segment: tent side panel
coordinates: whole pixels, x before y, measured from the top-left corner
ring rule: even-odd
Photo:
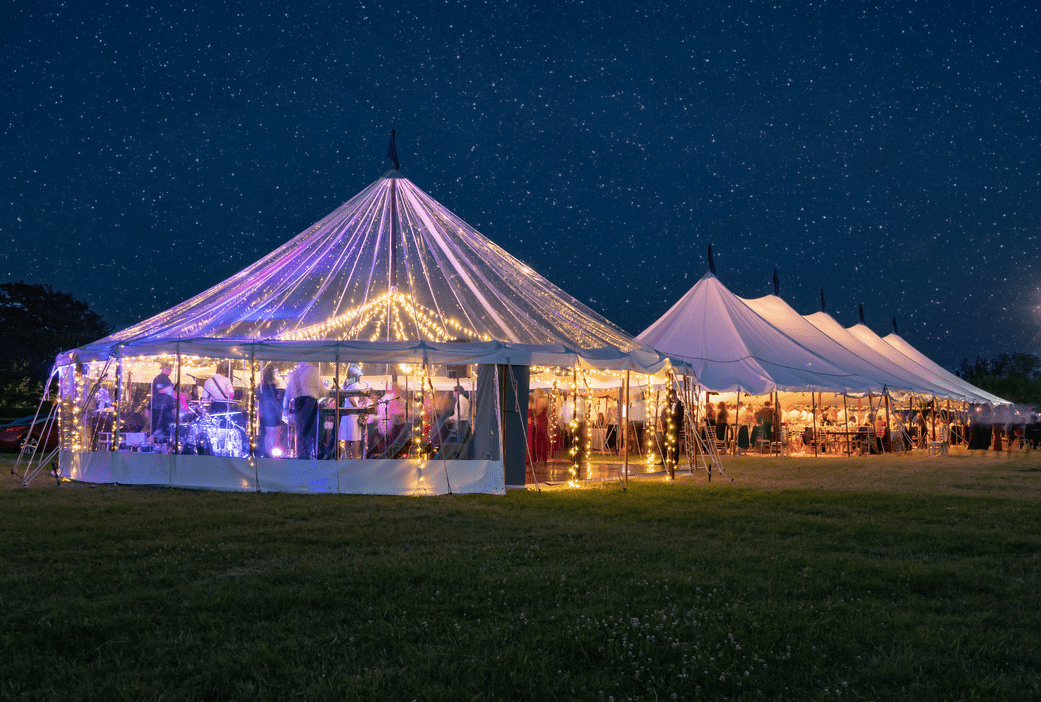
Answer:
[[[123,452],[82,452],[62,451],[59,458],[63,476],[81,482],[163,486],[230,491],[257,491],[275,492],[407,495],[447,495],[449,482],[453,493],[505,494],[504,464],[502,460],[432,460],[422,464],[415,460],[358,460],[336,461],[258,459],[254,468],[248,459],[211,456],[189,456]]]

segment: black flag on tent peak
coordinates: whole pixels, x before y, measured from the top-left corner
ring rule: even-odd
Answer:
[[[897,329],[897,325],[896,318],[894,315],[893,320],[893,332],[894,334],[898,334]]]
[[[859,314],[860,322],[861,324],[865,324],[864,314],[863,310],[863,306],[861,303],[859,306]]]
[[[826,311],[825,306],[825,298],[824,293],[822,288],[820,291],[821,308],[821,312],[825,312]]]
[[[395,170],[400,170],[399,161],[396,146],[396,131],[392,129],[392,130],[388,147],[387,156],[393,162]]]
[[[777,272],[777,269],[774,269],[773,274],[774,295],[779,297],[779,280]]]
[[[716,270],[713,257],[711,245],[708,245],[708,259],[709,271],[714,275],[716,274]]]

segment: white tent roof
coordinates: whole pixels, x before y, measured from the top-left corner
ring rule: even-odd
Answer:
[[[912,346],[894,332],[886,336],[882,340],[915,363],[930,370],[949,384],[959,388],[966,392],[983,397],[987,403],[998,405],[1006,405],[1012,403],[983,390],[960,378],[937,364]]]
[[[863,323],[849,327],[847,331],[854,337],[880,354],[888,358],[901,367],[907,372],[921,378],[925,382],[937,388],[936,395],[942,397],[948,397],[974,403],[986,404],[991,402],[983,396],[967,390],[947,381],[939,375],[928,368],[912,360],[887,343]]]
[[[452,358],[483,358],[485,362],[504,362],[566,365],[579,358],[593,366],[657,372],[667,361],[491,242],[392,168],[359,194],[279,248],[232,277],[177,306],[72,353],[60,355],[58,362],[184,351],[189,347],[218,357],[244,358],[263,350],[264,357],[387,361],[478,362]]]
[[[804,316],[805,320],[837,343],[871,364],[885,372],[887,376],[893,378],[892,388],[912,391],[919,394],[944,394],[945,387],[932,383],[909,370],[901,363],[879,352],[870,344],[853,335],[826,312],[818,312],[813,314]]]
[[[660,318],[640,334],[637,339],[672,357],[678,357],[689,364],[701,385],[713,391],[721,392],[739,390],[752,394],[763,394],[776,390],[807,390],[844,391],[848,388],[865,388],[870,382],[826,360],[793,339],[761,317],[743,301],[732,293],[713,274],[708,273]]]
[[[796,311],[777,295],[769,295],[755,299],[742,299],[748,306],[788,336],[818,355],[847,370],[867,380],[868,384],[862,388],[850,388],[851,392],[856,390],[879,394],[886,388],[893,390],[917,390],[914,380],[893,372],[897,370],[883,357],[865,348],[851,348],[826,333]]]

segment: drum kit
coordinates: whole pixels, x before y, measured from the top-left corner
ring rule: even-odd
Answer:
[[[247,431],[244,425],[246,420],[245,413],[238,411],[207,412],[204,402],[193,400],[182,394],[179,399],[181,403],[181,415],[180,420],[185,437],[181,447],[182,454],[195,455],[209,455],[227,457],[244,457],[249,455],[249,441]],[[232,401],[227,403],[221,403],[222,409],[236,403]]]

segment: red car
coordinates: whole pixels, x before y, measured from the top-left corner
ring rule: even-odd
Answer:
[[[47,414],[41,414],[34,423],[34,415],[29,415],[0,426],[0,452],[20,452],[22,448],[22,443],[31,432],[38,442],[47,421]],[[51,426],[45,443],[41,445],[42,450],[48,451],[58,447],[58,428],[54,422]]]

